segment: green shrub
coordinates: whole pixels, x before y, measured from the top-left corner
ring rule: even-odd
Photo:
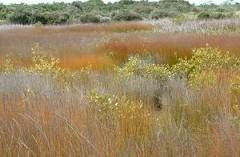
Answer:
[[[165,18],[170,17],[168,18],[175,17],[178,15],[177,13],[173,11],[161,10],[155,10],[150,14],[152,15],[150,15],[152,19],[158,19]]]
[[[138,14],[137,13],[132,11],[126,11],[128,10],[124,11],[123,11],[113,14],[113,20],[120,21],[131,21],[142,20],[142,17]]]
[[[100,17],[95,15],[91,13],[89,13],[82,15],[80,18],[81,22],[86,23],[99,23],[100,21]]]
[[[223,13],[218,12],[216,13],[212,13],[211,18],[216,19],[222,19],[228,17]]]
[[[11,23],[27,25],[25,24],[34,24],[40,22],[43,24],[62,24],[67,23],[70,17],[71,16],[67,13],[61,12],[55,12],[57,11],[52,12],[48,12],[32,11],[25,8],[19,8],[14,12],[10,14],[9,13],[8,19]]]
[[[66,13],[56,12],[45,12],[43,13],[36,13],[32,15],[32,24],[34,24],[40,22],[43,24],[63,24],[67,23],[70,17],[70,15]]]
[[[30,11],[23,8],[19,8],[12,13],[7,16],[9,17],[7,17],[10,22],[16,24],[21,24],[25,25],[27,24],[31,24],[31,20],[32,16],[31,18],[32,15]]]
[[[209,19],[210,18],[210,14],[206,12],[202,12],[198,14],[197,18],[200,19]]]
[[[153,10],[153,8],[148,6],[138,6],[134,8],[134,11],[139,14],[142,15],[149,15]]]
[[[197,18],[200,19],[218,19],[229,18],[233,17],[233,14],[231,13],[215,12],[201,12],[200,15],[199,13]]]

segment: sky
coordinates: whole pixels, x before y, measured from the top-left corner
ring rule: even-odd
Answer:
[[[68,2],[77,1],[75,0],[0,0],[0,3],[6,4],[17,3],[15,4],[20,3],[34,4],[39,3],[45,3],[60,2]],[[226,1],[227,0],[189,0],[190,3],[201,4],[201,3],[212,2],[218,4],[219,4]],[[108,2],[114,2],[119,0],[102,0],[107,3]],[[234,0],[234,2],[240,2],[240,0]],[[82,0],[85,1],[87,0]]]

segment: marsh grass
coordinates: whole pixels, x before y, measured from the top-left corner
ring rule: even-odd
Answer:
[[[31,47],[38,42],[43,50],[43,53],[52,55],[61,59],[63,67],[77,69],[92,64],[100,67],[104,64],[107,66],[116,63],[121,64],[127,60],[131,56],[136,54],[145,55],[153,55],[159,63],[168,63],[175,64],[178,57],[190,57],[192,54],[192,49],[196,48],[203,47],[208,43],[211,47],[215,47],[229,51],[239,56],[239,42],[240,38],[238,34],[225,33],[219,34],[207,34],[199,32],[195,33],[176,32],[154,32],[151,28],[156,26],[139,22],[131,23],[118,23],[94,25],[95,24],[62,26],[42,26],[38,27],[32,26],[10,26],[3,28],[0,34],[0,58],[4,58],[7,53],[15,59],[18,63],[29,64],[31,60]]]
[[[102,39],[102,33],[89,33],[89,37],[83,33],[55,32],[51,34],[35,32],[28,28],[0,32],[0,39],[1,53],[13,51],[9,57],[2,56],[0,76],[0,156],[64,156],[119,157],[123,156],[140,157],[155,157],[164,156],[179,157],[194,156],[198,157],[207,156],[231,156],[236,157],[240,156],[240,103],[239,70],[240,65],[238,39],[239,35],[219,35],[211,36],[199,34],[171,34],[143,32],[110,33],[96,46],[97,40]],[[66,40],[68,48],[62,49],[61,45]],[[32,41],[38,41],[39,45],[32,48]],[[49,45],[53,45],[58,49],[53,50]],[[19,53],[21,58],[13,55]],[[22,50],[28,50],[24,54]]]

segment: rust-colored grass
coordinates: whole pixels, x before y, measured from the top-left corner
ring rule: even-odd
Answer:
[[[104,56],[100,54],[84,54],[82,55],[68,55],[64,57],[61,63],[61,66],[64,68],[73,70],[82,69],[80,68],[91,66],[93,69],[98,70],[109,69],[113,68],[114,63],[111,59],[106,56]]]
[[[31,48],[34,44],[39,43],[43,52],[44,53],[58,57],[64,61],[63,66],[76,69],[76,68],[84,66],[89,63],[94,65],[95,67],[100,66],[100,67],[114,63],[118,64],[124,62],[130,55],[141,54],[150,54],[156,57],[158,63],[174,63],[177,57],[187,57],[191,56],[192,50],[194,48],[202,47],[208,44],[213,47],[217,47],[221,49],[230,51],[232,53],[239,55],[240,45],[240,34],[224,34],[212,35],[196,33],[162,33],[149,31],[154,26],[136,22],[132,23],[121,23],[99,24],[100,25],[93,24],[66,26],[51,26],[29,27],[22,27],[10,30],[2,31],[0,33],[0,56],[3,57],[7,54],[25,62],[28,64],[31,57]],[[110,56],[108,58],[103,56]]]
[[[0,31],[0,64],[4,64],[6,53],[12,59],[14,64],[22,66],[31,65],[31,49],[36,42],[40,44],[40,53],[60,58],[60,66],[66,69],[77,70],[90,65],[95,70],[88,73],[79,73],[82,77],[66,80],[66,84],[47,73],[36,73],[24,70],[8,71],[0,73],[0,156],[64,157],[68,156],[95,157],[119,157],[123,156],[136,157],[157,157],[161,156],[184,157],[194,156],[198,157],[207,156],[240,156],[240,138],[239,119],[240,115],[239,104],[239,90],[232,94],[232,78],[239,77],[239,70],[220,69],[216,72],[217,82],[213,84],[208,84],[208,79],[201,87],[199,91],[189,87],[184,79],[171,79],[163,85],[155,79],[146,79],[139,76],[129,77],[119,77],[105,69],[111,69],[117,64],[122,64],[132,55],[146,55],[150,54],[156,58],[157,63],[174,63],[178,57],[191,57],[193,48],[203,47],[207,44],[240,56],[240,34],[226,34],[212,35],[192,33],[162,33],[150,31],[152,26],[139,23],[118,23],[113,24],[62,26],[54,27],[50,26],[32,27],[25,27],[12,30]],[[152,107],[157,100],[161,106],[161,110]],[[94,91],[101,93],[92,99]],[[115,103],[115,97],[119,98]]]
[[[201,47],[208,45],[212,47],[216,47],[220,49],[229,51],[237,55],[240,55],[240,46],[237,44],[240,43],[240,35],[210,35],[198,34],[176,33],[178,34],[171,33],[165,34],[167,33],[154,33],[144,34],[138,33],[140,34],[129,34],[129,35],[113,37],[101,47],[101,52],[109,52],[114,53],[118,57],[126,60],[130,55],[141,54],[151,54],[157,57],[160,63],[168,63],[175,62],[177,57],[187,57],[191,56],[193,49]]]

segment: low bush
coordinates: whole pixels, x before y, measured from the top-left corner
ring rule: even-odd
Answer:
[[[134,56],[136,57],[130,57],[127,63],[122,67],[116,69],[117,73],[121,76],[125,77],[126,78],[133,76],[138,76],[147,78],[152,79],[156,79],[163,83],[167,81],[171,76],[171,73],[168,66],[166,65],[159,65],[152,63],[148,60],[141,59],[139,56]]]
[[[121,137],[128,138],[132,138],[136,140],[136,141],[141,140],[146,140],[151,137],[152,134],[153,136],[153,129],[154,123],[156,123],[157,122],[155,117],[151,115],[149,111],[144,106],[142,102],[128,100],[126,97],[120,97],[112,95],[107,95],[101,94],[95,91],[92,91],[89,97],[90,103],[99,115],[100,120],[104,121],[108,121],[111,120],[116,121],[119,126],[121,129],[120,133]]]
[[[216,77],[214,73],[220,69],[223,70],[230,70],[234,71],[240,68],[240,59],[237,57],[230,55],[229,52],[224,52],[216,48],[206,47],[204,48],[200,48],[193,50],[193,56],[189,59],[180,59],[178,63],[172,66],[172,72],[175,76],[176,77],[186,77],[190,83],[190,84],[195,85],[201,85],[203,82],[200,81],[207,81],[211,82],[215,80]]]
[[[143,6],[136,6],[134,9],[135,12],[145,17],[146,17],[153,11],[153,7]]]
[[[150,15],[152,19],[155,19],[168,18],[176,17],[178,14],[177,12],[166,10],[155,10],[150,14],[152,15]]]
[[[113,20],[118,21],[132,21],[141,20],[142,18],[140,15],[135,12],[126,10],[125,11],[121,11],[114,14],[113,15]]]
[[[11,23],[16,24],[21,24],[25,25],[27,24],[31,24],[32,20],[32,14],[29,10],[25,10],[22,8],[17,9],[15,12],[14,12],[8,15],[7,18]]]
[[[202,12],[198,14],[197,18],[200,19],[220,19],[229,18],[233,17],[233,14],[231,13],[215,12]]]
[[[197,18],[200,19],[209,19],[210,18],[210,14],[207,12],[202,12],[198,14]]]
[[[99,23],[100,21],[100,17],[95,15],[91,13],[87,13],[83,15],[80,17],[81,22],[84,23]]]

